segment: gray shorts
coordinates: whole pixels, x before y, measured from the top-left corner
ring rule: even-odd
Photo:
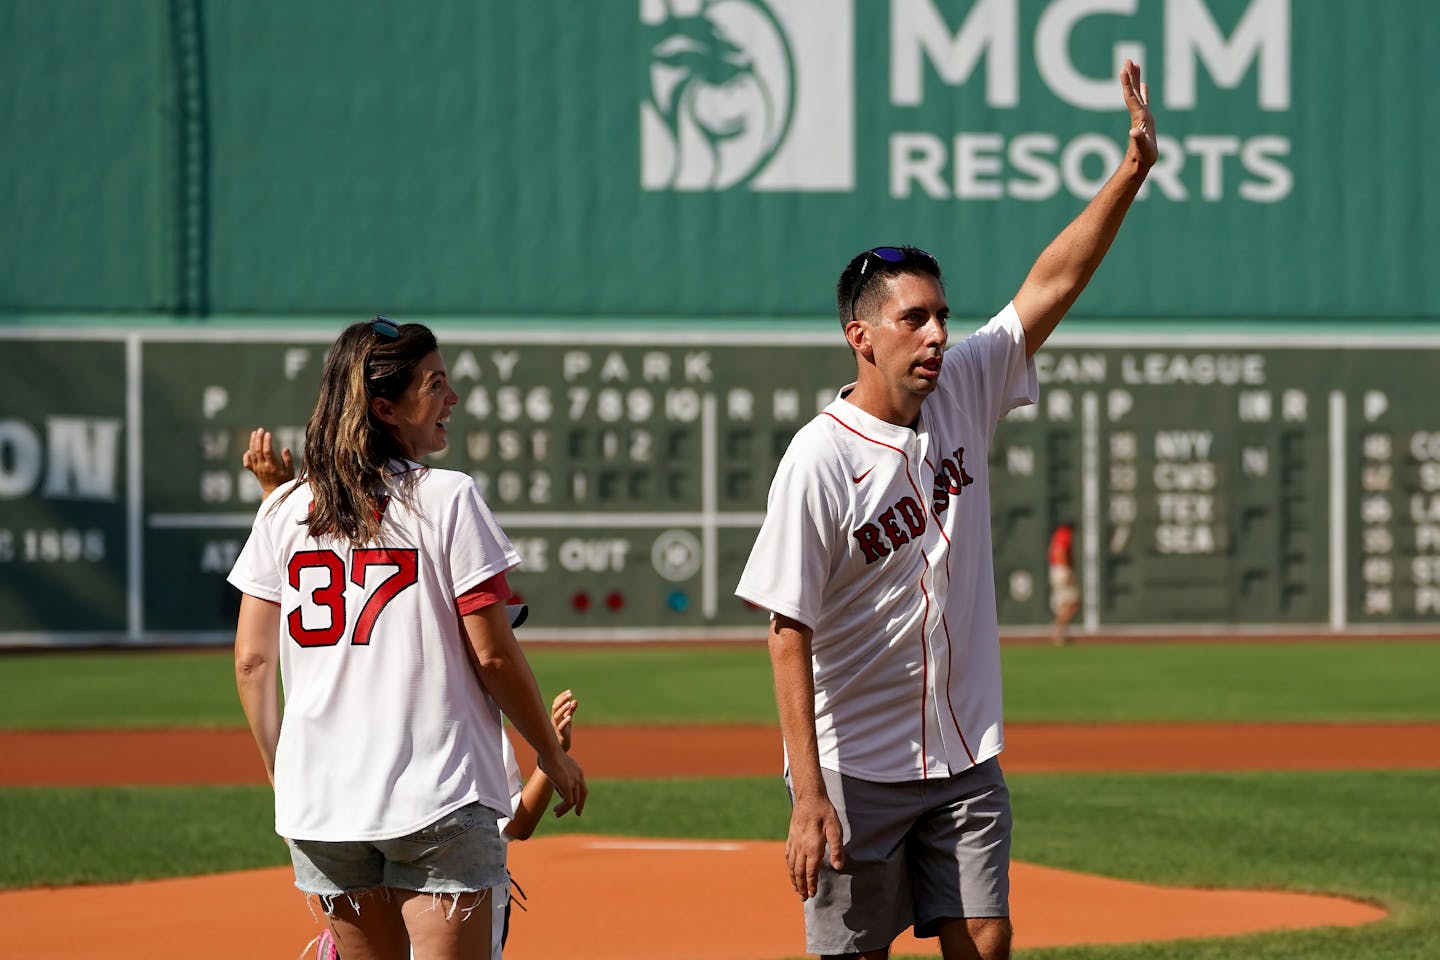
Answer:
[[[1008,917],[1011,816],[1009,794],[997,758],[947,778],[895,783],[876,783],[821,770],[843,828],[845,865],[838,873],[823,858],[815,896],[804,903],[808,951],[824,956],[883,949],[912,924],[918,937],[937,936],[940,921],[953,918]]]
[[[370,841],[338,841],[296,840],[290,843],[297,888],[326,900],[326,913],[334,897],[380,886],[439,894],[471,893],[501,886],[507,882],[504,845],[497,828],[498,813],[474,801],[405,837]]]

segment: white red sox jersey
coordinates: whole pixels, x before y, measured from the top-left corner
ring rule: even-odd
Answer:
[[[276,831],[288,838],[324,840],[386,839],[406,835],[476,799],[502,815],[512,810],[502,757],[500,712],[477,681],[455,602],[468,589],[515,566],[520,559],[467,474],[396,461],[393,485],[405,471],[415,474],[408,505],[396,494],[385,502],[380,542],[358,549],[343,540],[311,538],[301,521],[313,501],[306,484],[277,504],[286,484],[260,507],[249,538],[228,579],[242,592],[281,605],[280,660],[285,702],[275,766]]]
[[[1024,332],[1012,303],[980,330],[945,352],[936,390],[926,399],[914,430],[877,419],[843,399],[849,388],[797,433],[779,465],[768,495],[766,516],[736,591],[741,598],[812,628],[816,732],[821,766],[878,783],[915,780],[958,772],[999,753],[1003,745],[1000,664],[990,528],[988,450],[996,425],[1007,410],[1039,399],[1035,367],[1026,357]]]

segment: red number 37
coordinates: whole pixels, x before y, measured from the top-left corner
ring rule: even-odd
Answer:
[[[290,636],[302,647],[335,646],[346,633],[346,606],[344,593],[347,582],[344,560],[332,550],[297,551],[290,559],[287,570],[290,587],[300,590],[302,570],[324,570],[328,576],[286,617]],[[352,550],[349,581],[362,587],[366,585],[368,569],[372,567],[390,568],[391,572],[377,583],[373,591],[366,598],[353,629],[351,644],[368,645],[375,624],[384,608],[403,590],[417,582],[417,549],[376,549]],[[329,623],[321,627],[305,627],[303,612],[306,608],[328,610]]]

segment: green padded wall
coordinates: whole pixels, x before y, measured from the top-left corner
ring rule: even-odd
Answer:
[[[910,242],[934,251],[947,267],[955,309],[984,316],[1014,291],[1041,247],[1080,208],[1119,157],[1128,126],[1114,78],[1116,59],[1131,54],[1145,66],[1162,136],[1162,161],[1076,317],[1433,317],[1440,313],[1440,191],[1428,168],[1440,149],[1440,126],[1417,121],[1416,94],[1440,86],[1440,7],[1429,0],[1081,0],[590,0],[436,0],[427,4],[194,0],[14,2],[0,4],[0,59],[10,147],[0,159],[6,246],[0,259],[0,306],[14,319],[37,311],[295,315],[390,311],[404,315],[825,316],[835,275],[852,253],[878,243]]]

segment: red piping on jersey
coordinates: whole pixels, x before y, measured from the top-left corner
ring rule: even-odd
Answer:
[[[926,706],[928,702],[928,689],[929,677],[928,664],[929,656],[926,634],[930,604],[929,594],[924,585],[924,578],[922,573],[920,588],[925,601],[920,634],[922,653],[922,681],[921,724],[922,760],[921,767],[922,780],[928,780],[928,755],[926,723]],[[907,480],[921,503],[927,499],[921,494],[909,472],[909,457],[904,450],[866,435],[845,423],[828,411],[822,411],[823,415],[828,416],[844,429],[866,441],[898,453],[905,462]],[[928,558],[921,544],[919,550],[925,570],[930,570]]]
[[[938,514],[934,508],[934,500],[932,496],[928,501],[931,505],[931,516],[937,521],[937,528],[948,545],[952,545],[950,539],[945,531]],[[922,461],[926,466],[932,470],[932,474],[936,472],[936,468],[932,465],[928,459]],[[949,569],[949,560],[950,554],[947,549],[947,578],[950,572]],[[958,495],[954,500],[958,504]]]
[[[947,647],[947,677],[946,700],[954,726],[972,766],[976,765],[976,759],[970,748],[956,716],[950,696],[950,680],[952,676],[952,646],[946,618],[942,612],[941,619],[941,625],[946,637]]]
[[[948,628],[948,621],[942,612],[941,617],[941,625],[945,635],[947,648],[947,672],[946,701],[954,726],[972,766],[977,762],[956,716],[951,698],[950,680],[952,676],[952,661],[953,647]],[[945,538],[947,546],[953,546],[934,507],[934,502],[931,498],[931,514],[941,535]],[[953,582],[950,566],[952,552],[947,548],[946,561],[947,585]],[[935,467],[926,459],[924,464],[935,472]]]
[[[404,469],[388,474],[390,477],[398,477],[413,472],[424,472],[429,470],[428,465],[406,459]]]

